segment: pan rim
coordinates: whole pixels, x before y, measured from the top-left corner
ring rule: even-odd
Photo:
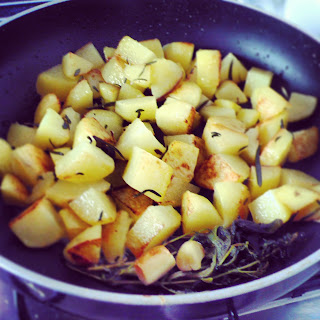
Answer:
[[[120,303],[126,305],[160,306],[169,305],[176,305],[193,304],[220,300],[248,293],[265,288],[282,281],[295,275],[320,262],[320,248],[315,252],[291,266],[257,280],[253,280],[247,283],[227,288],[181,295],[149,295],[117,293],[113,292],[87,288],[71,284],[43,275],[37,273],[27,268],[21,266],[0,255],[0,268],[20,278],[62,293],[69,294],[81,298],[93,300],[100,302]],[[253,7],[242,3],[238,3],[232,0],[222,0],[233,4],[245,7],[271,17],[289,26],[311,38],[319,44],[320,40],[296,25],[286,19],[275,16]],[[51,6],[57,4],[69,1],[70,0],[53,0],[24,11],[13,16],[0,23],[0,28],[13,21],[26,15]]]

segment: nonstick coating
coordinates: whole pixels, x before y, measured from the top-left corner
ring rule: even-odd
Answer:
[[[111,1],[71,1],[48,7],[22,17],[0,28],[0,90],[1,94],[0,113],[1,124],[0,135],[4,137],[9,124],[14,121],[30,121],[39,99],[35,91],[35,83],[38,73],[61,62],[62,56],[69,51],[74,51],[88,42],[92,41],[101,53],[104,46],[116,46],[122,36],[129,35],[138,41],[158,37],[163,44],[173,41],[195,42],[196,48],[220,49],[223,54],[231,52],[240,57],[248,67],[253,65],[273,71],[275,75],[273,86],[279,89],[283,86],[288,92],[295,91],[320,97],[320,43],[293,27],[260,12],[230,3],[217,0],[175,1],[109,0]],[[0,203],[0,255],[9,260],[37,273],[74,285],[96,289],[106,290],[105,286],[74,273],[65,267],[61,256],[62,244],[39,250],[26,249],[12,234],[7,227],[8,222],[17,212]],[[287,262],[287,267],[320,249],[320,224],[308,224],[299,226],[311,237],[291,260]],[[320,179],[320,168],[318,154],[296,166]],[[275,291],[277,296],[298,285],[313,274],[305,274],[286,287],[281,282]],[[319,109],[311,119],[303,121],[302,126],[319,125]],[[304,270],[320,260],[319,253],[301,269]],[[261,298],[261,303],[275,297],[265,294]]]

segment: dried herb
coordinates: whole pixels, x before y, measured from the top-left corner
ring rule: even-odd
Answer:
[[[280,128],[283,128],[281,129],[285,128],[284,121],[282,118],[280,121]]]
[[[91,137],[89,136],[86,137],[89,139],[90,144],[92,144],[92,140],[93,141]]]
[[[57,155],[64,156],[64,153],[59,151],[53,151],[55,150],[49,152]]]
[[[258,185],[261,187],[262,183],[262,172],[260,160],[260,149],[261,149],[260,145],[259,145],[256,152],[255,161],[256,172],[257,180]]]
[[[158,149],[154,149],[154,151],[157,155],[161,156],[164,154]]]
[[[134,195],[134,198],[136,198],[146,193],[146,192],[150,192],[154,194],[159,197],[161,197],[161,195],[159,193],[152,189],[145,189],[147,190],[143,190],[143,191],[138,193]]]
[[[54,149],[57,148],[53,143],[51,139],[49,139],[49,143],[51,144]]]
[[[99,221],[103,220],[102,219],[103,213],[103,209],[100,213],[98,220]]]
[[[140,118],[141,117],[141,113],[146,110],[143,109],[139,109],[134,112],[138,113],[138,116],[136,117]]]
[[[99,90],[96,86],[92,86],[92,87],[95,91],[99,93]]]
[[[232,80],[233,66],[233,59],[230,64],[229,70],[228,73],[228,79]]]
[[[249,146],[247,145],[245,146],[244,146],[241,148],[240,148],[238,152],[240,152],[247,148]]]
[[[41,175],[40,174],[37,178],[37,180],[44,180],[44,177]]]
[[[66,114],[63,118],[64,124],[63,122],[62,128],[65,129],[70,129],[71,120],[70,119]]]
[[[220,137],[221,135],[221,133],[217,132],[211,132],[211,136],[212,138],[215,137]]]
[[[278,136],[277,138],[276,136],[275,142],[277,142],[281,137],[282,136]]]
[[[75,77],[79,75],[81,70],[79,69],[81,68],[79,68],[75,70],[74,75]]]
[[[96,142],[96,146],[113,158],[115,158],[115,154],[117,153],[123,160],[126,160],[120,151],[113,145],[96,136],[93,136]]]
[[[81,172],[77,172],[76,175],[83,175],[85,174]]]
[[[22,124],[22,125],[33,128],[35,127],[39,127],[39,124],[38,124],[31,122],[25,122],[23,123]]]

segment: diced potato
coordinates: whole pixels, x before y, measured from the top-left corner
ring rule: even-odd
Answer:
[[[134,266],[136,273],[140,281],[146,286],[151,284],[157,281],[172,269],[176,265],[175,260],[173,256],[167,248],[163,245],[159,245],[151,249],[145,253],[141,256],[135,261]]]
[[[238,104],[246,103],[248,100],[244,93],[236,83],[230,80],[226,80],[222,82],[221,83],[215,93],[215,96],[219,99],[231,100],[232,101]]]
[[[93,188],[101,192],[107,192],[110,188],[110,183],[104,180],[100,180],[95,182],[74,183],[62,180],[58,180],[50,187],[46,191],[46,197],[54,204],[61,207],[68,207],[69,202],[73,201],[75,199],[88,189]]]
[[[217,117],[215,116],[222,117],[220,116],[225,117],[236,118],[236,111],[230,108],[217,106],[213,104],[211,105],[207,105],[205,106],[200,109],[200,113],[204,120],[206,121],[211,117]]]
[[[259,139],[258,141],[259,133],[259,128],[260,127],[256,126],[254,127],[249,129],[246,133],[247,137],[248,135],[249,142],[247,147],[243,149],[240,153],[241,158],[243,158],[247,163],[251,165],[255,164],[255,159],[257,150],[259,146]]]
[[[159,245],[175,232],[179,228],[181,221],[181,215],[171,206],[165,206],[160,205],[156,206],[149,206],[129,231],[126,244],[130,251],[137,257],[154,247]]]
[[[67,107],[62,110],[61,115],[65,122],[68,123],[69,127],[70,135],[69,142],[68,140],[67,144],[69,147],[73,145],[74,138],[74,134],[77,126],[80,121],[81,117],[82,116],[71,107]]]
[[[183,233],[188,234],[186,233],[201,232],[206,232],[210,229],[212,229],[216,226],[222,225],[223,222],[217,210],[209,200],[203,196],[194,193],[187,191],[183,194],[181,208]]]
[[[184,77],[184,71],[182,67],[176,63],[170,60],[164,59],[157,59],[156,62],[150,65],[151,69],[151,91],[153,96],[158,100],[162,100],[171,92],[177,87]]]
[[[94,136],[95,136],[108,143],[113,145],[115,142],[115,140],[112,134],[110,133],[103,127],[101,125],[95,118],[91,117],[83,117],[78,124],[75,130],[73,147],[75,147],[80,144],[85,143],[96,145],[96,140],[95,142]]]
[[[98,84],[98,91],[99,91],[105,103],[111,103],[116,101],[118,97],[120,91],[120,87],[117,85],[112,84],[103,82]]]
[[[65,259],[72,264],[82,266],[88,266],[97,264],[99,262],[101,253],[101,225],[96,225],[90,227],[86,229],[71,240],[63,250],[63,254]]]
[[[144,94],[138,89],[127,83],[125,83],[121,86],[117,100],[122,100],[135,98],[139,98],[144,97]]]
[[[317,192],[303,187],[292,185],[286,184],[288,185],[283,185],[278,188],[274,189],[275,194],[278,199],[282,203],[290,209],[292,213],[294,213],[311,204],[315,201],[319,199],[320,196]]]
[[[289,122],[294,122],[302,120],[312,115],[317,105],[318,101],[316,97],[299,93],[297,92],[292,92],[289,99],[290,107],[288,110],[289,114]]]
[[[125,73],[124,75],[125,62],[120,59],[119,57],[115,56],[114,55],[101,69],[101,73],[103,78],[105,82],[122,86],[125,81]]]
[[[115,112],[121,116],[124,119],[130,122],[138,118],[143,121],[149,120],[154,121],[155,119],[156,111],[158,108],[157,103],[155,97],[151,96],[145,96],[145,97],[129,99],[121,100],[116,101],[115,108]]]
[[[247,97],[251,97],[251,96],[253,92],[256,88],[265,87],[270,87],[272,80],[273,76],[273,72],[269,71],[254,67],[251,67],[247,74],[247,78],[246,79],[244,88],[244,92]]]
[[[42,97],[50,93],[54,93],[60,101],[64,101],[72,88],[77,84],[77,79],[71,79],[65,76],[62,69],[62,65],[57,65],[39,74],[36,85],[37,93],[41,95]]]
[[[168,96],[188,103],[195,107],[199,104],[201,97],[201,89],[195,82],[189,81],[184,81],[180,83],[180,85],[175,88]]]
[[[53,149],[61,146],[68,142],[70,138],[70,134],[69,125],[57,112],[52,109],[47,109],[47,110],[38,127],[35,134],[34,141],[35,145],[43,149]]]
[[[93,64],[89,61],[71,52],[70,52],[63,56],[62,63],[62,68],[65,75],[69,78],[74,79],[78,79],[78,76],[85,74],[90,71],[93,67]]]
[[[150,87],[151,75],[151,68],[149,64],[138,64],[136,65],[126,65],[124,71],[124,73],[126,77],[129,81],[138,85],[144,88],[146,88]]]
[[[201,269],[201,264],[202,260],[205,256],[205,251],[202,245],[198,242],[193,240],[189,240],[189,241],[184,242],[179,249],[176,258],[176,263],[179,270],[184,271],[196,271],[200,269]]]
[[[93,99],[96,99],[100,97],[101,96],[100,87],[101,84],[105,84],[104,80],[99,69],[93,69],[87,73],[83,75],[83,77],[88,83],[93,93]],[[117,89],[119,90],[118,86]]]
[[[14,175],[10,173],[6,173],[8,174],[5,174],[1,182],[1,192],[2,198],[4,202],[5,203],[9,205],[22,206],[26,206],[28,202],[27,201],[29,194],[28,190],[24,184]]]
[[[152,155],[146,151],[138,147],[134,147],[131,156],[124,172],[123,177],[124,181],[130,186],[140,192],[145,192],[145,195],[156,201],[161,201],[165,195],[173,173],[173,169],[167,164],[163,161]],[[157,194],[153,193],[154,190]]]
[[[288,184],[293,185],[301,186],[302,187],[311,188],[320,184],[320,181],[312,176],[300,170],[295,169],[283,168],[281,170],[280,185]]]
[[[137,41],[128,36],[124,36],[120,41],[118,45],[114,54],[114,55],[118,55],[122,60],[126,61],[130,64],[144,64],[152,61],[156,59],[156,55],[149,49]]]
[[[164,54],[163,50],[162,45],[159,39],[155,38],[153,39],[151,39],[140,41],[141,44],[146,47],[150,50],[155,54],[157,58],[164,58]]]
[[[171,135],[186,134],[191,132],[193,125],[195,117],[196,112],[195,108],[191,105],[183,101],[175,100],[174,102],[166,103],[156,110],[156,122],[158,126],[162,131],[165,135]]]
[[[229,181],[242,182],[249,177],[249,167],[246,162],[239,157],[239,156],[223,154],[213,154],[206,160],[196,169],[195,174],[195,182],[201,187],[208,188],[206,189],[214,190],[214,186],[216,182],[223,181]]]
[[[198,148],[190,144],[184,142],[178,141],[173,141],[169,146],[167,151],[164,155],[162,159],[165,162],[173,168],[174,176],[180,178],[184,179],[189,182],[193,179],[195,167],[196,167],[199,150]]]
[[[141,120],[137,118],[129,125],[120,137],[116,145],[116,147],[122,154],[127,161],[131,156],[132,151],[134,146],[136,146],[148,152],[157,157],[161,157],[164,153],[166,149],[157,139],[153,134],[144,124]]]
[[[53,165],[50,156],[46,154],[43,150],[31,144],[27,144],[13,150],[12,153],[11,159],[12,173],[24,182],[27,186],[31,186],[35,185],[38,181],[38,177],[44,173],[48,171],[52,171]]]
[[[256,223],[263,223],[265,224],[272,223],[274,220],[279,219],[283,221],[283,223],[287,222],[291,218],[291,213],[290,209],[281,202],[277,198],[274,188],[266,192],[257,198],[249,204],[249,209],[252,215],[253,219]]]
[[[230,53],[228,53],[223,59],[221,63],[221,81],[227,80],[228,79],[232,80],[236,83],[242,82],[246,80],[247,74],[247,70],[244,66],[234,54]]]
[[[69,240],[71,240],[86,229],[90,227],[90,225],[85,222],[78,217],[70,208],[64,208],[59,211],[59,214],[62,220],[68,236]]]
[[[214,101],[214,105],[222,107],[229,108],[234,110],[237,115],[238,113],[242,108],[241,106],[233,101],[225,99],[217,99]]]
[[[173,61],[177,63],[181,64],[185,71],[187,71],[192,59],[194,51],[194,45],[193,43],[185,42],[172,42],[163,46],[163,49],[165,58]]]
[[[17,123],[12,123],[9,128],[8,132],[7,133],[7,140],[10,145],[14,147],[18,147],[22,146],[26,144],[33,144],[34,142],[35,137],[37,128]]]
[[[9,173],[12,171],[11,166],[11,161],[12,149],[10,144],[4,139],[0,138],[0,177],[1,177],[7,173]]]
[[[112,223],[103,225],[102,230],[102,250],[106,260],[110,263],[122,262],[124,258],[125,249],[128,231],[131,224],[132,220],[127,212],[121,209],[117,214],[116,220]]]
[[[248,205],[250,201],[250,194],[249,190],[247,186],[239,182],[229,181],[224,181],[215,183],[214,192],[214,199],[213,203],[223,220],[223,227],[229,227],[232,223],[235,220],[239,217],[243,219],[247,218],[249,212]]]
[[[259,120],[260,115],[258,111],[254,109],[248,109],[242,108],[239,112],[238,111],[237,118],[245,124],[246,128],[247,129],[252,127],[256,125]]]
[[[255,166],[251,166],[250,170],[250,174],[249,178],[248,185],[252,199],[255,199],[270,189],[273,189],[278,187],[280,183],[281,171],[282,170],[280,166],[261,166],[261,174],[262,182],[260,187],[258,183],[256,168]]]
[[[66,154],[61,160],[57,162],[55,169],[56,175],[58,179],[72,182],[77,183],[98,181],[104,178],[110,174],[114,169],[114,160],[100,149],[93,145],[85,142],[79,144]]]
[[[229,128],[229,127],[215,123],[217,122],[215,117],[210,117],[207,121],[205,127],[203,131],[202,137],[205,142],[206,148],[208,154],[214,154],[218,153],[231,154],[237,155],[243,148],[248,146],[249,142],[249,138],[246,134]]]
[[[116,203],[119,208],[128,212],[133,220],[136,221],[149,206],[153,205],[153,200],[143,194],[139,194],[139,192],[132,188],[128,186],[123,186],[113,190],[112,193],[112,197]]]
[[[85,113],[87,110],[93,106],[93,93],[89,85],[87,80],[84,79],[79,82],[73,89],[71,89],[66,99],[65,104],[66,107],[71,107],[77,112],[81,114]]]
[[[276,135],[281,128],[286,128],[288,123],[288,111],[284,110],[277,115],[259,124],[259,140],[261,145],[264,146]]]
[[[76,51],[75,54],[89,61],[93,64],[93,68],[99,68],[103,66],[104,62],[99,52],[93,44],[93,43],[90,42],[88,43]]]
[[[69,203],[70,208],[76,213],[78,217],[87,223],[91,225],[112,223],[116,217],[116,206],[114,202],[110,196],[105,194],[104,192],[98,191],[94,188],[89,188],[76,198]]]
[[[315,126],[306,129],[293,132],[293,141],[289,152],[288,157],[289,162],[297,162],[301,160],[305,159],[315,154],[318,150],[319,136],[318,128]]]
[[[276,135],[267,144],[263,149],[260,156],[260,164],[270,166],[275,166],[282,165],[285,161],[287,157],[291,147],[293,139],[292,134],[288,130],[284,129],[280,129]]]
[[[9,226],[13,232],[21,241],[26,246],[32,248],[43,248],[52,245],[64,237],[65,233],[62,223],[58,214],[49,200],[42,198],[34,203],[15,218],[10,221]]]
[[[219,84],[220,80],[221,53],[217,50],[209,50],[205,49],[203,50],[197,50],[196,55],[196,60],[197,72],[196,81],[202,90],[202,93],[210,99],[212,98]]]
[[[105,46],[103,49],[104,56],[107,63],[114,55],[114,53],[116,49],[112,47]]]
[[[259,111],[261,120],[264,121],[273,117],[277,115],[286,109],[290,108],[290,103],[278,93],[273,89],[269,87],[260,87],[255,89],[252,93],[251,98],[252,107],[258,111]]]
[[[234,131],[238,131],[239,132],[244,133],[246,128],[244,123],[237,119],[232,118],[228,117],[224,117],[220,116],[221,117],[216,116],[211,118],[210,121],[213,124],[220,125],[228,128]]]
[[[36,109],[34,116],[34,122],[35,124],[39,124],[45,114],[47,109],[52,109],[58,113],[60,113],[61,109],[61,105],[59,100],[57,96],[56,95],[52,93],[48,93],[47,95],[43,96],[41,100]]]

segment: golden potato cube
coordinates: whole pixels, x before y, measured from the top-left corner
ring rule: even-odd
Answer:
[[[202,136],[205,143],[208,154],[215,154],[220,153],[237,155],[241,152],[243,148],[248,146],[249,142],[248,136],[244,133],[237,131],[231,129],[223,125],[216,124],[213,116],[207,120]]]
[[[154,247],[159,245],[174,233],[179,228],[181,221],[181,215],[171,206],[165,206],[159,205],[157,206],[149,206],[140,217],[129,231],[127,236],[127,240],[126,244],[129,250],[137,257]]]
[[[83,77],[88,83],[93,93],[93,99],[96,99],[101,97],[101,91],[100,85],[106,84],[105,83],[100,70],[98,69],[93,69],[87,73],[83,75]],[[119,90],[119,87],[116,88]],[[116,100],[111,100],[114,101]]]
[[[237,117],[237,119],[241,121],[245,124],[246,129],[253,127],[258,123],[260,115],[258,111],[254,109],[247,109],[243,108],[238,112]]]
[[[238,58],[232,53],[228,53],[223,59],[221,63],[221,81],[223,81],[229,79],[229,75],[231,76],[230,80],[234,81],[236,83],[242,82],[246,80],[247,74],[247,70]]]
[[[121,87],[119,92],[117,100],[122,100],[136,98],[140,98],[145,96],[140,90],[131,85],[127,83],[124,83]]]
[[[195,108],[191,105],[187,103],[182,101],[176,100],[176,101],[168,103],[163,104],[156,112],[156,122],[158,126],[164,134],[169,135],[186,134],[192,132],[193,125],[195,118],[196,112]]]
[[[219,99],[231,100],[232,101],[238,104],[246,103],[248,100],[246,96],[240,88],[236,83],[230,80],[226,80],[222,82],[221,82],[218,88],[215,93],[215,96]]]
[[[223,181],[215,183],[214,192],[214,196],[213,203],[223,220],[223,227],[229,227],[232,223],[232,222],[238,218],[246,219],[249,212],[248,205],[250,201],[250,193],[248,187],[242,183],[238,182],[230,181]]]
[[[234,110],[237,115],[242,108],[242,107],[233,101],[225,99],[217,99],[214,101],[214,105],[222,107],[229,108]]]
[[[259,128],[260,127],[256,126],[252,128],[251,128],[246,131],[246,135],[248,136],[248,140],[249,142],[247,147],[242,150],[241,149],[240,155],[248,164],[253,165],[255,164],[255,159],[257,150],[259,146],[259,139],[258,141],[259,135]]]
[[[290,107],[289,109],[288,107],[289,117],[289,122],[294,122],[302,120],[312,115],[317,105],[318,100],[316,97],[309,95],[302,94],[297,92],[292,92],[289,99]]]
[[[99,68],[103,66],[104,64],[104,62],[99,52],[93,44],[94,43],[89,42],[76,51],[75,54],[89,61],[93,64],[93,68]]]
[[[13,150],[11,158],[12,172],[15,175],[20,179],[28,186],[33,186],[38,182],[39,176],[48,171],[52,171],[53,165],[51,158],[41,149],[31,144],[27,144]]]
[[[130,122],[138,118],[143,121],[149,120],[154,122],[156,114],[156,110],[158,109],[157,103],[155,97],[151,96],[145,96],[145,97],[129,99],[121,100],[116,101],[115,108],[115,112],[121,116],[124,119]]]
[[[121,209],[117,214],[116,220],[112,223],[103,225],[102,228],[102,250],[104,255],[106,259],[109,263],[114,263],[123,261],[126,246],[127,234],[129,230],[132,220],[127,212]]]
[[[120,87],[116,85],[108,83],[102,82],[103,83],[99,83],[98,87],[97,87],[105,103],[110,103],[115,102],[118,98],[119,93],[120,91]]]
[[[225,117],[236,118],[236,113],[234,109],[230,108],[217,106],[214,104],[209,104],[207,105],[206,105],[200,109],[200,113],[204,120],[206,121],[211,117],[217,117],[215,116],[221,117]]]
[[[159,39],[155,38],[153,39],[151,39],[140,41],[141,44],[146,47],[150,50],[155,54],[157,58],[164,58],[164,54],[163,50],[162,45]]]
[[[107,63],[114,55],[114,53],[116,49],[112,47],[105,46],[103,49],[104,56]]]
[[[93,182],[98,181],[108,176],[114,169],[114,160],[108,155],[100,149],[93,145],[83,142],[75,147],[57,162],[55,169],[56,175],[58,179],[72,182],[76,183],[87,182]]]
[[[93,105],[93,93],[89,85],[87,80],[84,79],[77,83],[77,85],[72,88],[69,93],[66,99],[65,104],[66,107],[71,107],[77,112],[81,114],[82,114],[88,111],[88,108],[91,108]]]
[[[153,248],[146,252],[135,261],[134,266],[137,275],[140,281],[145,285],[149,285],[155,282],[161,278],[172,269],[175,265],[175,259],[168,249],[164,245],[160,245]]]
[[[36,86],[37,93],[43,96],[48,95],[46,94],[52,93],[56,94],[56,95],[60,101],[65,101],[68,95],[70,90],[77,84],[77,79],[72,79],[65,76],[62,69],[62,65],[60,64],[49,69],[39,74],[37,79]]]
[[[10,221],[9,226],[13,232],[21,241],[26,246],[32,248],[43,248],[52,245],[64,237],[65,231],[59,216],[52,204],[46,198],[42,198],[34,203],[15,218]]]
[[[65,75],[69,78],[74,79],[78,79],[78,76],[80,76],[87,73],[88,72],[93,68],[93,64],[89,61],[71,52],[68,52],[67,54],[63,56],[62,63],[62,68]]]
[[[48,95],[43,96],[41,100],[36,109],[34,116],[34,123],[39,124],[45,114],[47,109],[52,109],[58,113],[60,113],[61,109],[61,104],[58,98],[55,94],[51,93],[47,94]]]
[[[72,264],[82,266],[88,266],[95,265],[99,262],[101,253],[101,237],[102,229],[101,225],[96,225],[88,228],[83,231],[71,240],[66,246],[63,251],[64,258]]]
[[[94,188],[89,188],[69,203],[70,208],[76,213],[78,217],[87,223],[91,225],[100,224],[105,224],[110,223],[114,221],[116,217],[116,206],[114,202],[110,196],[105,194],[104,192],[98,191]]]
[[[34,142],[35,137],[37,128],[36,127],[32,127],[25,125],[17,123],[12,123],[9,128],[8,132],[7,133],[7,141],[10,145],[14,147],[18,147],[22,146],[26,144],[33,144]]]
[[[210,121],[213,124],[223,126],[235,131],[239,132],[244,133],[246,129],[245,124],[241,121],[240,120],[228,117],[217,116],[211,118]]]
[[[1,186],[0,186],[2,198],[4,202],[5,203],[9,205],[22,206],[22,207],[27,205],[28,201],[27,201],[29,194],[29,192],[25,185],[20,181],[17,177],[10,173],[6,173],[3,178],[1,182]]]
[[[125,170],[123,176],[124,181],[130,186],[140,192],[145,192],[145,195],[156,201],[161,201],[164,197],[171,180],[173,173],[172,167],[167,164],[163,161],[152,155],[146,151],[138,147],[133,147],[132,153]]]
[[[298,212],[294,214],[294,221],[319,221],[320,219],[320,207],[319,200],[316,200],[316,201],[298,211]]]
[[[117,205],[117,207],[129,213],[134,222],[136,221],[149,206],[153,205],[153,200],[143,194],[141,194],[136,190],[126,185],[113,190],[111,194],[113,198]]]
[[[70,138],[70,134],[69,125],[57,112],[52,109],[47,109],[46,113],[42,119],[36,132],[34,139],[34,144],[44,150],[49,149],[51,150],[61,146],[68,142]]]
[[[258,124],[259,130],[259,140],[261,145],[264,146],[276,135],[281,128],[286,128],[288,123],[288,111],[284,110],[277,115],[269,119],[262,122],[262,123]]]
[[[141,120],[137,118],[130,124],[122,134],[117,142],[116,147],[127,160],[131,157],[131,155],[134,145],[142,149],[159,158],[165,153],[166,149],[157,139],[149,129],[145,125]]]
[[[126,65],[124,69],[124,73],[127,79],[128,80],[136,85],[138,85],[144,88],[149,88],[151,84],[151,66],[148,64],[137,64],[135,65]]]
[[[276,135],[267,144],[263,149],[260,156],[260,163],[263,165],[272,166],[276,166],[281,165],[285,162],[291,147],[293,139],[292,134],[288,130],[284,129],[280,129]]]
[[[79,197],[82,193],[91,188],[93,188],[101,192],[107,192],[110,188],[110,183],[102,179],[95,182],[74,183],[66,181],[60,180],[56,181],[53,185],[46,190],[46,197],[54,204],[61,207],[68,207],[69,202],[73,201],[75,198]]]
[[[150,65],[151,69],[151,91],[153,96],[158,100],[162,100],[171,92],[177,87],[184,77],[184,71],[182,67],[178,64],[170,60],[164,59],[157,59],[156,62]]]
[[[101,73],[103,78],[105,82],[121,86],[125,83],[126,79],[124,74],[125,62],[118,57],[119,56],[115,56],[111,58],[110,58],[107,62],[101,69]]]
[[[281,202],[277,197],[274,189],[272,189],[267,191],[249,204],[249,209],[252,215],[253,219],[256,223],[263,223],[265,224],[272,223],[274,220],[279,219],[283,221],[283,223],[287,222],[291,216],[291,210]]]
[[[279,201],[289,208],[292,214],[311,204],[315,201],[319,199],[319,194],[317,192],[303,187],[292,185],[286,184],[288,185],[283,185],[275,189],[274,190],[275,194]]]
[[[68,236],[69,240],[71,240],[86,229],[90,227],[90,225],[85,222],[78,217],[70,208],[64,208],[59,211],[59,214],[62,220]]]
[[[221,55],[220,51],[217,50],[201,49],[196,51],[196,62],[197,72],[196,81],[202,90],[202,93],[210,99],[212,98],[220,82],[220,75]]]
[[[270,189],[273,189],[278,187],[280,183],[281,171],[282,170],[280,166],[261,166],[261,185],[260,187],[258,182],[256,168],[255,166],[251,166],[250,170],[250,174],[249,178],[248,185],[252,199],[255,199]]]
[[[253,92],[256,88],[265,87],[270,87],[272,81],[273,75],[274,74],[270,71],[254,67],[251,67],[247,74],[247,78],[246,79],[244,89],[244,93],[250,98]]]
[[[314,177],[300,170],[295,169],[283,168],[281,170],[280,185],[288,184],[295,185],[308,188],[312,188],[320,184],[320,181]]]
[[[194,51],[194,45],[193,43],[185,42],[172,42],[163,46],[163,49],[165,58],[173,61],[177,63],[181,64],[185,71],[187,71],[192,59]]]
[[[64,108],[60,114],[64,121],[69,124],[70,136],[70,138],[67,144],[70,148],[72,146],[74,137],[74,133],[79,122],[80,122],[81,116],[79,112],[74,111],[72,107],[67,107],[69,108]]]
[[[202,95],[201,89],[195,82],[189,81],[184,81],[180,83],[180,85],[175,88],[168,96],[188,103],[195,107],[198,106]]]
[[[252,107],[258,111],[259,111],[261,120],[264,121],[271,118],[275,116],[286,109],[290,108],[290,105],[286,99],[284,98],[277,92],[273,89],[269,87],[258,87],[252,92],[251,99]]]
[[[202,260],[205,256],[205,251],[203,247],[199,242],[192,240],[188,240],[181,245],[178,251],[176,258],[176,263],[179,270],[184,271],[196,271],[200,269],[201,269],[201,264]]]
[[[12,171],[11,166],[11,162],[12,150],[11,146],[5,139],[1,138],[0,138],[0,177],[4,176],[6,173],[10,173]]]
[[[156,55],[149,49],[137,41],[128,36],[124,36],[119,42],[115,52],[114,55],[120,56],[122,60],[128,62],[128,64],[145,64],[152,61],[156,59]]]
[[[214,186],[216,182],[223,181],[229,181],[242,182],[249,177],[249,167],[245,161],[238,156],[233,155],[221,154],[213,154],[206,160],[196,169],[195,174],[195,183],[201,187],[209,189],[214,191]]]
[[[319,138],[319,132],[317,127],[315,126],[306,129],[292,132],[293,136],[293,141],[289,152],[288,157],[289,162],[297,162],[301,160],[305,159],[313,155],[317,152],[318,148]]]
[[[167,151],[162,158],[162,160],[173,168],[174,172],[174,176],[180,178],[184,179],[189,182],[193,179],[195,167],[196,167],[199,150],[198,148],[190,144],[184,142],[178,141],[173,141],[169,146]]]
[[[217,226],[222,225],[223,221],[220,216],[218,212],[214,206],[208,199],[203,196],[187,191],[183,194],[181,208],[183,233],[187,234],[195,232],[206,232],[210,229],[212,229]]]

